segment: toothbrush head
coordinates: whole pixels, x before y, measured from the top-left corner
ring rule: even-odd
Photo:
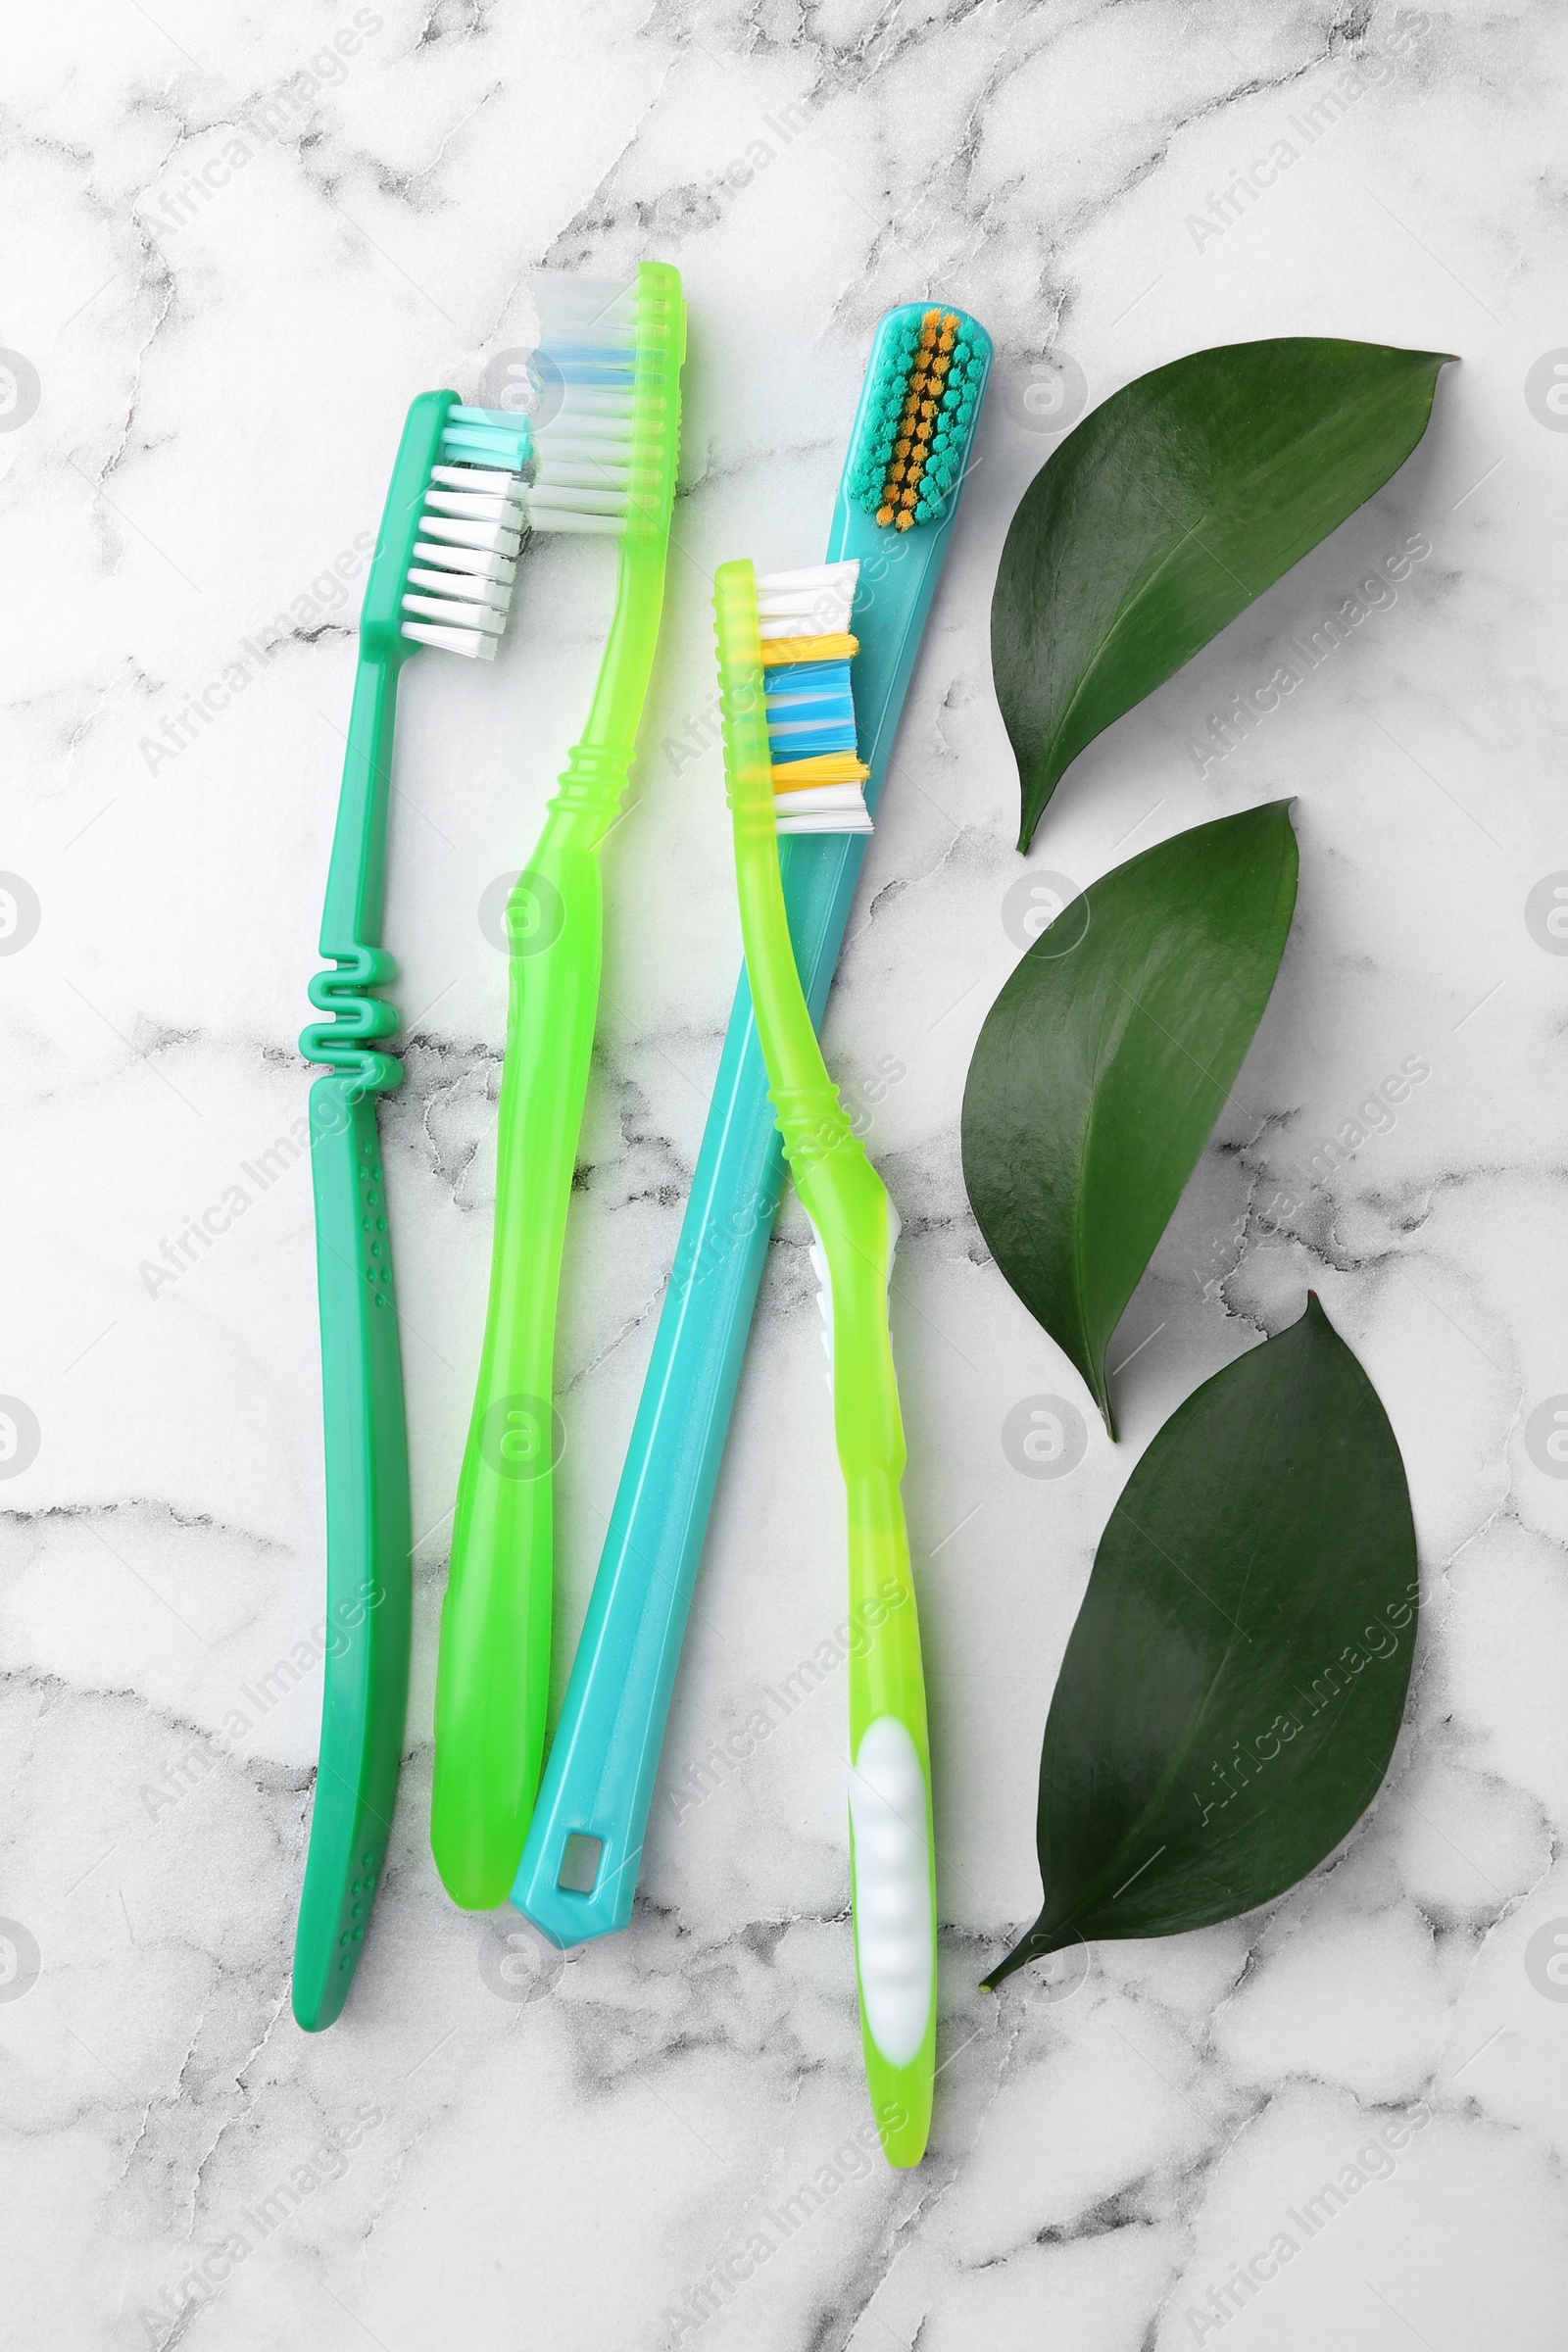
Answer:
[[[715,619],[723,714],[726,777],[731,806],[748,826],[785,833],[866,833],[872,830],[862,792],[869,771],[858,757],[849,665],[858,644],[847,628],[859,567],[854,561],[758,578],[750,563],[726,563],[715,573]]]
[[[531,285],[543,331],[530,368],[535,406],[522,414],[454,404],[446,411],[402,598],[404,638],[482,659],[493,658],[507,622],[522,533],[528,528],[646,541],[667,537],[678,453],[679,372],[685,350],[685,308],[677,270],[646,262],[629,280],[610,281],[540,272]]]
[[[405,639],[480,659],[494,659],[510,611],[523,524],[522,468],[527,453],[527,437],[516,419],[453,406],[447,410],[439,440],[439,461],[431,466],[405,580],[400,632]]]
[[[858,645],[849,626],[860,565],[855,560],[756,578],[756,599],[775,820],[779,833],[871,832],[862,789],[870,770],[858,758],[850,664]]]
[[[542,334],[529,366],[534,406],[517,415],[457,406],[449,419],[444,444],[453,464],[495,465],[497,435],[518,451],[520,519],[532,529],[641,539],[667,532],[678,452],[680,368],[685,350],[685,310],[677,271],[667,265],[644,263],[630,280],[601,280],[541,271],[530,281]]]
[[[964,315],[952,309],[906,306],[883,320],[859,415],[858,438],[844,481],[849,500],[883,527],[903,532],[946,514],[962,477],[990,355],[989,339]]]
[[[527,528],[597,533],[647,546],[662,560],[668,534],[679,440],[679,372],[685,350],[686,316],[678,272],[668,265],[645,263],[623,283],[542,275],[534,286],[544,331],[535,356],[536,407],[526,415],[465,406],[449,390],[417,394],[408,415],[362,607],[361,649],[374,661],[398,662],[422,644],[483,660],[493,658],[507,623],[522,537]]]

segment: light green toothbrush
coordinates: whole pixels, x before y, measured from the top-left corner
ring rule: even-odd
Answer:
[[[628,283],[542,274],[532,281],[544,335],[532,368],[539,400],[528,422],[533,467],[522,505],[533,528],[598,533],[619,539],[617,601],[589,719],[506,910],[511,952],[508,1028],[498,1118],[497,1199],[488,1310],[473,1408],[458,1492],[437,1672],[431,1844],[447,1891],[464,1908],[490,1909],[506,1900],[517,1869],[540,1773],[549,1677],[553,1564],[554,1341],[562,1252],[598,1004],[603,926],[600,850],[620,809],[652,669],[661,619],[679,434],[679,383],[687,320],[677,270],[646,262]]]
[[[934,2075],[936,1958],[929,1749],[919,1634],[900,1483],[906,1458],[888,1322],[888,1292],[899,1223],[891,1200],[854,1133],[822,1057],[802,987],[788,926],[777,853],[777,829],[867,829],[849,683],[849,621],[858,565],[853,562],[758,580],[749,562],[721,565],[714,583],[726,765],[744,948],[757,1026],[785,1156],[816,1238],[811,1256],[823,1288],[837,1448],[848,1499],[851,1642],[849,1672],[851,1864],[863,2057],[883,2153],[898,2168],[919,2163],[928,2139]]]

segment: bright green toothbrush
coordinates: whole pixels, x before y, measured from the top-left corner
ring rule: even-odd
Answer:
[[[411,1525],[401,1365],[376,1100],[402,1083],[402,1063],[383,1047],[398,1025],[397,1009],[376,993],[395,979],[396,965],[380,942],[394,715],[400,667],[420,642],[477,658],[493,656],[509,611],[521,520],[518,419],[501,416],[466,424],[450,390],[416,396],[406,421],[361,612],[359,662],[319,946],[332,967],[311,982],[310,1000],[323,1017],[303,1032],[301,1054],[328,1069],[311,1088],[310,1123],[317,1228],[326,1481],[327,1634],[319,1764],[295,1948],[292,1989],[294,2016],[307,2031],[328,2027],[342,2010],[361,1952],[389,1835],[404,1729],[409,1664]]]
[[[685,308],[676,270],[644,262],[631,281],[617,284],[542,273],[532,284],[544,335],[532,368],[539,400],[529,420],[535,471],[523,499],[534,528],[595,532],[619,539],[617,600],[591,712],[506,912],[511,945],[508,1029],[498,1118],[497,1194],[489,1300],[473,1411],[459,1485],[437,1671],[431,1842],[441,1877],[454,1901],[468,1909],[491,1909],[506,1900],[517,1869],[541,1768],[549,1676],[553,1568],[554,1341],[563,1244],[596,1019],[602,953],[602,844],[619,814],[655,656],[662,612],[679,432],[679,373],[685,351]]]
[[[778,864],[777,828],[866,829],[848,676],[856,640],[847,634],[858,563],[758,579],[749,562],[719,567],[714,597],[728,786],[745,956],[760,1040],[786,1159],[816,1238],[812,1252],[827,1327],[837,1448],[847,1493],[852,1639],[849,1671],[851,1863],[862,2043],[872,2107],[885,2156],[898,2168],[917,2165],[927,2146],[934,2076],[936,1959],[929,1747],[918,1625],[901,1486],[906,1449],[889,1331],[888,1293],[899,1221],[891,1200],[852,1129],[820,1052],[796,965]]]

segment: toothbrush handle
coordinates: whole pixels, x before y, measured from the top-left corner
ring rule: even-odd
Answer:
[[[292,1997],[295,2020],[308,2031],[324,2030],[340,2015],[353,1980],[383,1861],[393,1811],[406,1712],[411,1613],[411,1527],[401,1360],[377,1127],[376,1098],[401,1084],[402,1064],[382,1048],[399,1023],[396,1008],[376,992],[395,978],[395,964],[379,943],[392,747],[400,655],[365,617],[320,937],[320,952],[334,967],[314,977],[308,994],[318,1015],[301,1035],[301,1054],[328,1070],[312,1085],[309,1105],[319,1301],[326,1497],[327,1635],[319,1761],[294,1952]],[[439,396],[415,402],[389,498],[389,513],[422,481],[443,410]]]
[[[293,2008],[299,2025],[314,2032],[331,2025],[343,2007],[358,1960],[390,1832],[405,1720],[409,1670],[411,1525],[400,1348],[384,1210],[375,1094],[363,1092],[360,1072],[318,1077],[311,1089],[310,1112],[320,1308],[327,1531],[327,1635],[318,1773],[294,1954]]]
[[[431,1843],[443,1882],[457,1904],[486,1910],[505,1900],[516,1870],[537,1788],[548,1699],[552,1609],[553,1470],[560,1451],[560,1424],[552,1403],[556,1313],[564,1231],[589,1072],[602,960],[602,876],[597,849],[626,782],[630,752],[601,753],[577,747],[535,850],[509,902],[509,1016],[498,1118],[497,1194],[488,1311],[470,1426],[460,1478],[438,1656]]]
[[[885,2155],[894,2167],[918,2164],[927,2144],[933,2098],[936,2003],[935,1891],[929,1745],[920,1643],[904,1511],[897,1477],[883,1469],[848,1480],[851,1632],[849,1674],[851,1858],[857,1966],[866,2082]]]
[[[601,1559],[512,1899],[545,1933],[566,1947],[627,1926],[631,1913],[673,1687],[738,1381],[782,1188],[784,1163],[745,969],[741,970],[680,1237]],[[877,805],[952,526],[951,518],[892,545],[841,493],[823,561],[861,559],[856,696],[869,810]],[[824,834],[782,839],[778,857],[791,938],[812,1023],[821,1022],[868,837]],[[569,1841],[580,1835],[600,1848],[589,1886],[561,1885]],[[673,1825],[696,1798],[675,1780],[668,1788]]]
[[[630,1918],[671,1691],[731,1409],[783,1182],[784,1167],[746,973],[742,969],[672,1271],[617,1494],[512,1898],[542,1931],[566,1946],[623,1928]],[[781,844],[792,933],[815,1018],[820,1017],[858,869],[861,840],[853,836],[803,836]],[[587,1889],[561,1884],[569,1840],[580,1834],[600,1848]],[[672,1788],[672,1820],[692,1800]]]
[[[901,1486],[906,1453],[889,1323],[889,1294],[898,1222],[891,1200],[844,1117],[834,1091],[813,1081],[775,1100],[796,1187],[819,1239],[812,1257],[830,1292],[835,1439],[847,1499],[850,1617],[848,1691],[852,1886],[862,2041],[868,2087],[884,2153],[894,2167],[915,2166],[925,2151],[932,2106],[936,2001],[935,1895],[929,1741],[918,1617]]]

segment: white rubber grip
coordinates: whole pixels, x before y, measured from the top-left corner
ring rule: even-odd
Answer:
[[[834,1395],[834,1315],[831,1274],[825,1245],[812,1222],[808,1260],[817,1283],[816,1301],[822,1323],[821,1342],[827,1360],[827,1380],[830,1396]],[[892,1277],[898,1241],[902,1230],[902,1221],[892,1200],[889,1196],[886,1202],[888,1223],[886,1281],[890,1301]]]
[[[904,1723],[887,1714],[870,1724],[863,1736],[850,1776],[856,1946],[862,2003],[867,2027],[883,2058],[897,2067],[910,2063],[921,2048],[929,2019],[935,1961],[926,1786],[914,1742]]]

